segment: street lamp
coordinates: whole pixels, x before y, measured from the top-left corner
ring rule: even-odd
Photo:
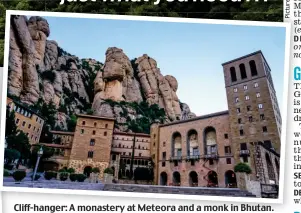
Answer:
[[[42,146],[37,153],[38,157],[35,167],[34,173],[32,179],[33,182],[35,179],[35,178],[37,171],[40,159],[43,154],[43,151]]]

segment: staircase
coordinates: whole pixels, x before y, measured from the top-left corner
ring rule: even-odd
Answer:
[[[256,196],[247,191],[242,190],[235,188],[221,188],[199,187],[186,187],[164,186],[137,185],[127,184],[105,184],[103,191],[112,191],[127,192],[150,193],[174,194],[196,195],[217,196],[240,197],[256,197]]]

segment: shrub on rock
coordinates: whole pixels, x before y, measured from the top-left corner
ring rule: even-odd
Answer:
[[[24,171],[18,170],[13,173],[13,177],[15,181],[22,181],[26,176],[26,172]]]

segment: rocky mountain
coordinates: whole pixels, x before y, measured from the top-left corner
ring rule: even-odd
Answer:
[[[116,129],[123,131],[130,131],[147,132],[147,128],[141,129],[141,125],[148,125],[153,122],[167,122],[190,118],[196,116],[190,110],[187,104],[181,103],[177,96],[178,82],[172,75],[163,76],[154,59],[145,54],[131,61],[122,50],[116,47],[110,47],[105,51],[106,58],[104,63],[91,59],[81,59],[64,51],[55,41],[47,40],[50,33],[50,27],[46,19],[38,17],[12,16],[11,20],[8,86],[8,94],[33,108],[42,111],[41,106],[53,105],[54,109],[54,123],[51,128],[69,130],[68,123],[72,118],[72,114],[83,113],[114,117],[116,118]]]

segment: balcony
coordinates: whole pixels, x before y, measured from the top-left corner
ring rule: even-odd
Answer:
[[[182,160],[182,156],[171,156],[170,159],[170,161],[181,161]]]
[[[187,161],[194,160],[199,160],[200,159],[200,155],[189,155],[191,156],[187,156],[186,159]]]
[[[216,160],[220,157],[219,156],[217,153],[208,153],[210,154],[205,154],[204,157],[206,159],[211,160],[209,159]]]
[[[240,156],[250,156],[250,150],[240,150]]]

